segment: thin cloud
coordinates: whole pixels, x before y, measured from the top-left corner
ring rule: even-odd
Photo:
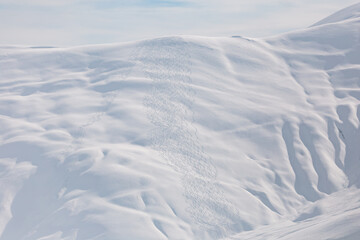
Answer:
[[[119,1],[110,0],[0,0],[0,44],[60,45],[72,45],[102,43],[128,41],[168,35],[191,35],[224,36],[240,35],[251,37],[262,37],[306,27],[334,12],[357,2],[357,0],[271,0],[255,0],[251,1],[237,0],[126,0]]]

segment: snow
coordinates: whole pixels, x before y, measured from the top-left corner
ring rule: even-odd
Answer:
[[[6,46],[0,47],[0,212],[0,240],[139,239],[303,239],[305,235],[315,239],[356,239],[360,232],[360,152],[358,145],[360,138],[360,21],[357,4],[310,28],[264,39],[230,38],[214,38],[187,36],[174,36],[128,43],[67,48],[18,47]]]
[[[334,23],[342,21],[346,21],[350,19],[359,18],[360,16],[360,3],[357,3],[333,14],[326,18],[322,20],[315,24],[313,26],[325,24]]]

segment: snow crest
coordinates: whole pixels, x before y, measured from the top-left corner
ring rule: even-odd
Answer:
[[[360,148],[360,25],[357,4],[334,15],[310,28],[266,39],[188,37],[169,37],[122,44],[65,48],[36,48],[0,47],[0,213],[0,240],[91,239],[300,239],[310,235],[315,239],[356,239],[359,234],[360,204]]]

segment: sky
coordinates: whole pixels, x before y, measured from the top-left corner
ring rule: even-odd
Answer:
[[[123,42],[166,36],[181,35],[263,37],[307,27],[341,9],[359,2],[359,0],[0,0],[0,45],[62,46],[69,46]]]

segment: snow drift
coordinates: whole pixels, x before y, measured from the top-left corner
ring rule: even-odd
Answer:
[[[142,239],[304,239],[356,239],[360,234],[360,150],[360,9],[358,3],[307,29],[265,39],[185,37],[170,37],[120,44],[67,48],[11,47],[0,47],[0,236],[1,240]]]

